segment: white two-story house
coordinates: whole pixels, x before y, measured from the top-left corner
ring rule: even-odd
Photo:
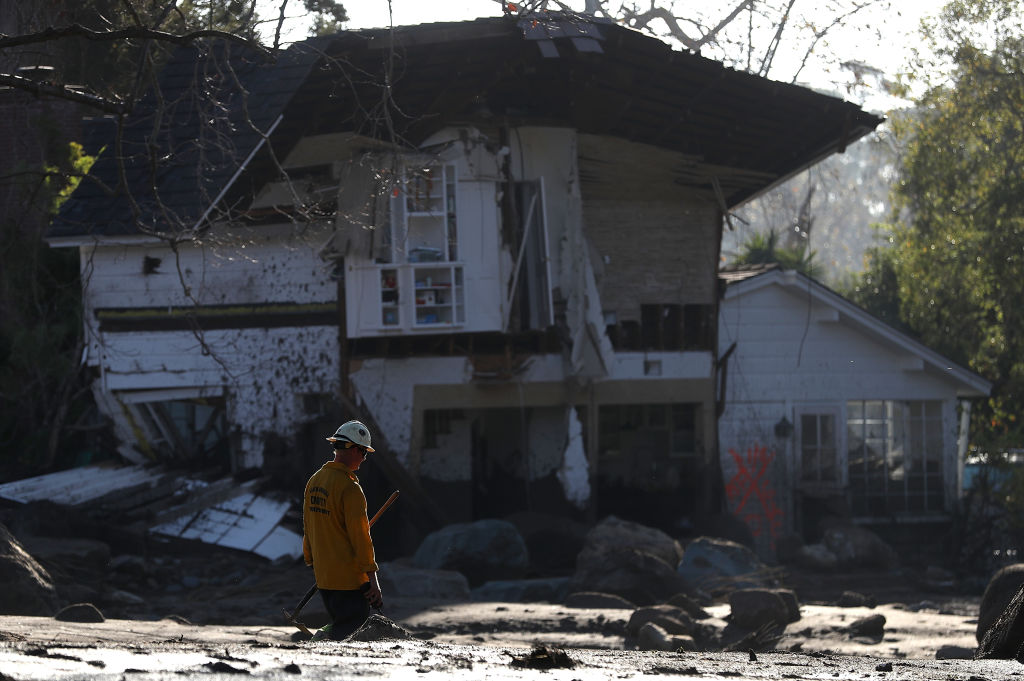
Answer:
[[[841,100],[732,70],[612,23],[548,14],[346,33],[296,45],[272,64],[233,49],[182,49],[164,70],[162,93],[138,108],[121,134],[121,157],[108,145],[93,168],[101,183],[83,183],[52,228],[50,244],[80,250],[89,366],[95,369],[95,396],[118,430],[122,457],[137,461],[165,458],[217,461],[237,472],[261,469],[294,486],[328,455],[323,438],[348,417],[370,423],[384,480],[414,491],[408,501],[424,519],[465,520],[531,510],[595,517],[612,513],[669,528],[722,507],[716,436],[717,384],[716,326],[720,235],[727,210],[871,131],[881,120]],[[218,105],[207,110],[190,76],[199,73]]]

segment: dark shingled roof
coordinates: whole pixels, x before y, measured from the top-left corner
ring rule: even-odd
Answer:
[[[169,104],[157,142],[163,155],[151,168],[145,146],[154,125],[155,98],[139,105],[125,134],[126,172],[133,196],[139,196],[141,224],[176,230],[196,224],[259,142],[259,136],[243,118],[244,105],[257,128],[265,130],[282,116],[270,140],[280,160],[303,135],[350,131],[387,140],[392,135],[412,146],[448,124],[468,124],[490,129],[503,125],[570,126],[584,133],[616,137],[685,154],[694,164],[684,175],[692,186],[710,187],[712,175],[718,180],[726,205],[733,206],[869,133],[883,120],[850,103],[803,88],[736,71],[693,53],[676,51],[660,40],[610,22],[546,14],[536,20],[508,17],[349,32],[297,44],[273,64],[233,47],[229,60],[216,51],[180,50],[161,76],[164,98]],[[84,181],[51,229],[50,237],[136,233],[128,202]],[[249,196],[278,173],[265,149],[255,155],[220,204],[244,206]],[[210,103],[194,95],[197,81],[204,88],[224,88],[220,98],[228,119],[208,129],[199,124],[211,114],[197,111]],[[117,168],[109,147],[92,171],[105,185],[117,186]],[[232,67],[249,96],[233,88],[227,65]],[[393,106],[384,107],[383,89],[389,81]],[[153,184],[171,216],[154,199]]]

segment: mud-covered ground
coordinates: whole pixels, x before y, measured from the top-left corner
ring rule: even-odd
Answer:
[[[570,608],[552,603],[445,602],[385,596],[384,616],[395,628],[368,628],[364,641],[311,643],[283,619],[282,609],[291,610],[312,582],[309,570],[300,564],[269,564],[229,553],[164,558],[157,573],[147,576],[148,590],[122,579],[140,599],[119,593],[115,584],[72,580],[71,567],[50,566],[65,582],[63,591],[94,596],[107,621],[95,623],[70,623],[51,618],[0,616],[0,681],[61,678],[76,679],[237,678],[239,674],[273,678],[446,678],[629,679],[655,675],[755,679],[893,678],[991,681],[1024,675],[1024,666],[1012,661],[974,661],[966,658],[972,654],[979,596],[950,589],[935,591],[922,588],[910,572],[823,574],[786,570],[783,585],[794,589],[801,601],[801,619],[788,625],[772,652],[644,652],[632,650],[624,634],[630,610]],[[885,616],[884,634],[871,637],[853,636],[846,630],[850,623],[871,613]],[[874,607],[842,608],[833,604],[845,589],[873,595],[879,603]],[[324,623],[325,614],[316,596],[299,616],[311,628]],[[709,605],[712,618],[704,623],[725,628],[728,604]]]

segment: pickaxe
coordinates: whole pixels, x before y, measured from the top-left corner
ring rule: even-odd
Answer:
[[[314,634],[302,623],[296,619],[299,613],[317,591],[318,588],[315,582],[309,589],[293,611],[291,613],[283,609],[283,613],[286,620],[295,626],[301,631],[310,636]],[[399,490],[395,490],[384,503],[381,507],[369,521],[369,527],[372,527],[386,509],[390,507],[395,501],[399,495]]]

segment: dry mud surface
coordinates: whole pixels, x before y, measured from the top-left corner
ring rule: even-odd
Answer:
[[[241,675],[272,679],[549,679],[553,680],[630,679],[649,677],[765,679],[887,679],[979,681],[1024,677],[1024,665],[1011,661],[975,661],[967,659],[935,659],[940,648],[974,650],[974,619],[968,603],[959,614],[949,608],[910,610],[904,604],[888,604],[870,608],[841,608],[825,605],[801,605],[801,620],[789,625],[775,652],[644,652],[623,649],[622,628],[631,611],[576,609],[550,604],[494,603],[432,603],[393,599],[384,612],[399,629],[371,631],[367,641],[306,643],[293,627],[276,624],[227,625],[195,625],[182,618],[151,620],[108,619],[99,623],[70,623],[48,618],[0,616],[0,680],[73,679],[236,679]],[[843,628],[866,613],[886,616],[885,634],[879,639],[851,638]],[[709,610],[721,625],[728,606],[712,606]],[[410,633],[410,638],[395,638],[387,632]]]

